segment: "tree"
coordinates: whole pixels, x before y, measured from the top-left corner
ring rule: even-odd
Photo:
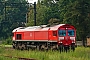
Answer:
[[[37,5],[37,22],[38,24],[36,25],[47,24],[49,23],[47,22],[51,19],[55,18],[60,20],[60,23],[69,24],[74,25],[76,27],[77,31],[77,40],[82,40],[83,39],[84,40],[85,39],[87,34],[90,33],[90,0],[84,1],[86,0],[74,0],[76,1],[72,0],[60,0],[57,2],[56,2],[53,0],[39,0],[38,4]],[[33,21],[33,13],[32,15],[33,11],[32,13],[33,10],[30,11],[31,17],[29,22],[31,23],[29,23],[30,25]]]
[[[0,4],[3,4],[1,5],[0,6],[1,6],[0,10],[1,8],[0,18],[1,16],[0,23],[1,21],[0,26],[1,29],[0,30],[0,37],[2,37],[6,39],[7,38],[10,36],[12,36],[12,30],[17,27],[22,26],[26,21],[26,14],[28,10],[29,5],[28,5],[26,0],[14,0],[16,1],[10,0],[6,0],[8,1],[0,1],[1,3]]]
[[[77,1],[69,0],[61,0],[59,1],[60,5],[61,6],[59,6],[61,10],[60,11],[60,15],[62,22],[68,24],[66,23],[74,25],[76,27],[77,31],[77,39],[80,40],[85,39],[87,34],[88,31],[89,33],[89,30],[88,30],[90,26],[89,24],[90,20],[90,18],[88,16],[90,9],[90,1],[88,0],[87,1],[83,0],[75,0]],[[88,26],[88,27],[87,28],[87,26]],[[87,30],[86,31],[86,29],[87,29]]]
[[[48,22],[47,26],[51,26],[55,25],[60,24],[60,20],[55,18],[51,18]]]

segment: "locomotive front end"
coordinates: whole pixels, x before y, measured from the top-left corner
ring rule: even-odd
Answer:
[[[61,27],[58,29],[58,43],[60,51],[64,50],[62,49],[67,50],[72,49],[74,52],[75,48],[76,36],[76,30],[73,26],[69,25],[65,25]]]

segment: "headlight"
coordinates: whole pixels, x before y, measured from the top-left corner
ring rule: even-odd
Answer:
[[[15,37],[13,37],[13,40],[15,40]]]
[[[75,37],[70,37],[71,40],[75,40]]]
[[[64,37],[59,37],[59,40],[64,40]]]

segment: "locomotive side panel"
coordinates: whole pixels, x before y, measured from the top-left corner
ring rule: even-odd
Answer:
[[[32,31],[27,31],[29,32],[24,32],[24,38],[23,36],[24,40],[34,40],[34,32]]]
[[[50,30],[49,33],[49,41],[52,42],[57,42],[58,38],[57,31],[54,31]]]
[[[38,40],[43,41],[48,41],[48,31],[35,31],[34,34],[34,40],[40,41]]]

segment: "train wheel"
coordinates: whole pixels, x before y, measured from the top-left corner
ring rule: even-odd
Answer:
[[[17,48],[16,47],[14,43],[12,45],[13,49]]]
[[[22,44],[21,46],[21,50],[25,50],[26,48],[25,44]]]
[[[69,52],[70,51],[70,47],[68,46],[64,46],[64,52]]]
[[[71,46],[71,50],[73,50],[74,52],[75,48],[75,44],[72,44]]]
[[[15,46],[13,46],[13,49],[15,49]]]
[[[39,47],[41,51],[44,50],[43,45],[39,45],[41,46]]]
[[[23,44],[18,43],[16,47],[17,50],[24,50],[25,49],[25,45]]]
[[[63,52],[63,45],[59,45],[59,48],[60,52]]]
[[[58,46],[56,45],[51,46],[50,48],[52,51],[57,50]]]
[[[67,48],[68,47],[64,46],[64,52],[67,52]]]
[[[68,46],[68,52],[70,52],[70,46]]]
[[[36,47],[37,50],[40,50],[40,46],[38,44]]]
[[[48,45],[47,47],[44,43],[43,45],[40,45],[40,50],[45,51],[43,50],[48,50]]]
[[[22,50],[22,46],[23,45],[19,44],[18,49],[21,50]]]
[[[20,48],[19,49],[20,44],[16,44],[16,49],[19,50]]]

